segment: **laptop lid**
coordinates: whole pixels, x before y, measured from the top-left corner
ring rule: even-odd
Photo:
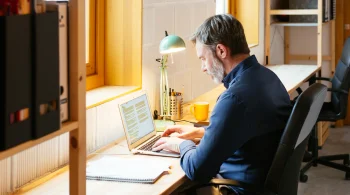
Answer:
[[[119,104],[119,109],[127,142],[130,150],[135,148],[155,135],[156,135],[156,130],[150,108],[147,94],[143,90],[143,92],[134,94],[129,96],[123,100]]]

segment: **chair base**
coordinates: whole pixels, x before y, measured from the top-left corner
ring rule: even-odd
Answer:
[[[315,166],[315,167],[319,164],[333,168],[345,172],[345,178],[346,180],[350,180],[350,169],[349,165],[350,159],[350,155],[348,154],[343,154],[339,155],[323,156],[315,158],[314,158],[305,165],[300,171],[300,181],[303,182],[307,182],[307,175],[305,175],[305,174],[310,167],[311,169],[311,166]],[[336,163],[330,161],[334,161],[336,160],[343,160],[343,164]]]

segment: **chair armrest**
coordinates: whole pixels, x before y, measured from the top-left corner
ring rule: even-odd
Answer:
[[[241,187],[245,189],[250,189],[255,191],[260,190],[262,189],[257,188],[255,185],[242,182],[234,180],[228,179],[213,179],[207,184],[212,185],[225,185],[232,186]]]
[[[250,184],[234,180],[226,179],[213,179],[206,183],[202,183],[194,185],[187,189],[182,192],[193,192],[197,189],[208,186],[213,186],[222,185],[238,187],[243,188],[250,191],[259,192],[263,191],[263,189],[257,187],[257,186]]]
[[[321,77],[315,77],[315,80],[322,80],[331,82],[331,78]]]
[[[342,93],[346,95],[348,95],[348,91],[343,90],[339,90],[330,88],[328,88],[327,91],[335,92]]]
[[[302,92],[303,92],[301,88],[299,86],[296,90],[299,96]]]

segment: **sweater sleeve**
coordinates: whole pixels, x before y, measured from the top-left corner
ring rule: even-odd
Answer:
[[[191,141],[188,140],[180,144],[181,161],[180,162],[182,168],[189,179],[200,182],[207,182],[218,173],[223,162],[229,157],[234,154],[237,149],[244,144],[248,137],[247,133],[244,133],[245,121],[244,123],[245,108],[244,104],[233,94],[226,93],[221,96],[214,109],[210,118],[210,124],[206,129],[205,133],[199,145],[197,146]]]

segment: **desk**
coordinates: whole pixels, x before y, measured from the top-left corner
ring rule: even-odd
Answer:
[[[160,158],[158,159],[171,162],[172,166],[172,173],[161,177],[155,184],[118,183],[118,182],[87,181],[87,194],[106,194],[104,193],[113,194],[169,194],[188,179],[187,178],[181,168],[179,162],[179,158],[173,158],[149,156],[142,156],[145,158]],[[320,69],[316,66],[310,65],[276,65],[274,66],[266,66],[274,72],[275,72],[285,86],[289,94],[292,94],[296,88],[300,86],[316,73]],[[68,172],[66,171],[43,184],[29,191],[24,194],[49,194],[49,192],[55,194],[68,194]],[[196,101],[208,101],[210,104],[210,110],[212,110],[215,105],[217,97],[226,89],[221,85],[185,104],[185,115],[183,119],[197,122],[189,112],[189,108],[190,104]],[[123,153],[127,153],[128,151],[127,146],[125,141],[122,142],[103,152],[104,154]],[[128,155],[126,157],[133,157]]]
[[[164,175],[160,178],[159,178],[155,184],[139,184],[135,183],[115,182],[100,181],[88,180],[86,182],[87,189],[85,193],[90,195],[103,194],[152,194],[156,195],[161,194],[169,194],[182,184],[187,180],[188,180],[181,168],[179,162],[179,158],[162,157],[142,155],[137,155],[137,158],[158,158],[159,160],[166,161],[170,162],[172,164],[171,173]],[[69,184],[68,180],[69,176],[68,171],[65,172],[57,176],[35,188],[23,194],[29,195],[44,194],[58,194],[62,195],[69,194]],[[129,152],[127,147],[126,140],[124,140],[112,147],[101,153],[106,154],[128,154]],[[131,158],[135,156],[130,154],[131,155],[121,155],[118,157],[127,158]],[[98,155],[89,160],[101,157],[101,155]]]
[[[279,77],[286,89],[290,96],[298,87],[299,87],[305,82],[306,82],[320,70],[320,68],[314,65],[271,65],[265,66],[271,70]],[[222,92],[227,89],[222,84],[217,87],[190,101],[184,104],[183,108],[184,110],[184,117],[181,119],[193,122],[198,122],[190,112],[190,106],[195,102],[200,101],[204,101],[209,102],[209,112],[212,111],[216,103],[217,99]],[[200,123],[209,124],[209,119]]]

